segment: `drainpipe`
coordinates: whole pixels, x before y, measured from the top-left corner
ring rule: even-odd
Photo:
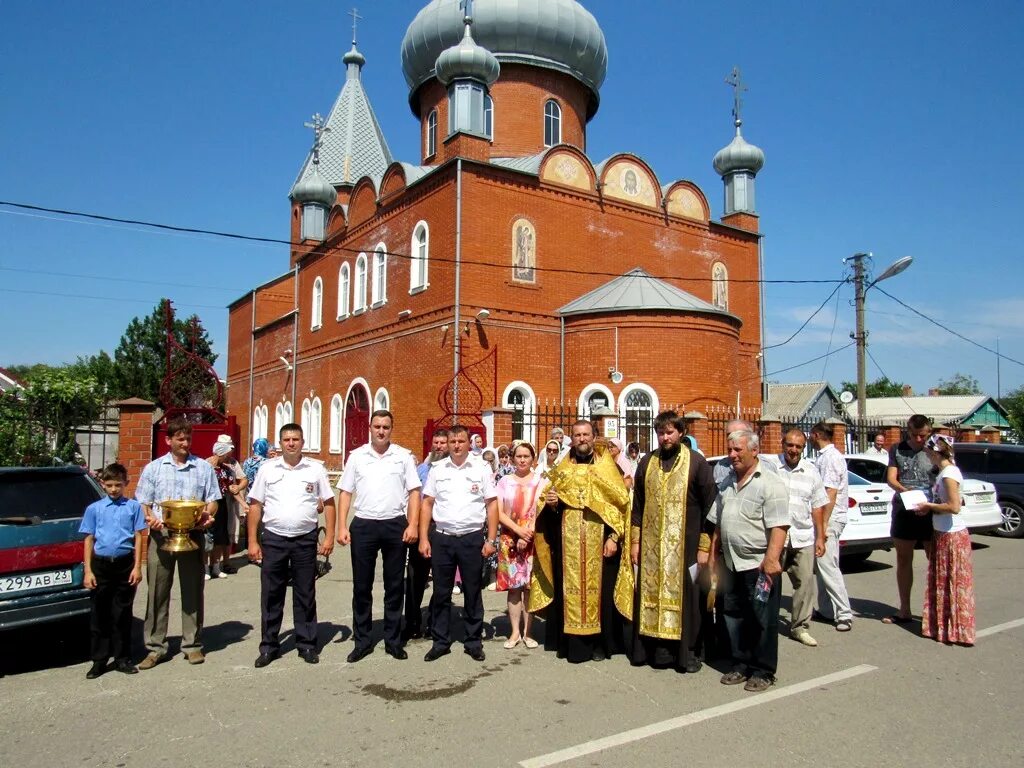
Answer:
[[[462,343],[460,322],[461,280],[461,230],[462,208],[462,159],[458,158],[456,169],[457,176],[456,191],[455,259],[454,319],[454,377],[458,376],[461,363],[461,347]],[[459,411],[459,391],[458,382],[456,379],[453,397],[453,407],[456,415]]]
[[[252,445],[254,439],[253,434],[253,411],[254,389],[254,379],[255,335],[256,299],[257,294],[254,289],[251,294],[252,308],[250,346],[249,385],[249,426],[248,445]]]
[[[565,398],[565,318],[561,315],[560,320],[560,404],[564,402]]]
[[[295,312],[293,326],[292,362],[291,403],[293,408],[292,415],[293,422],[296,416],[297,377],[299,360],[298,347],[299,299],[299,263],[297,262],[294,268],[294,300]]]
[[[766,360],[764,352],[765,328],[765,301],[763,259],[763,239],[759,234],[758,241],[758,248],[759,270],[760,280],[759,284],[760,304],[760,341],[759,345],[760,357],[761,388],[762,400],[762,407],[768,396],[768,385],[766,379]]]

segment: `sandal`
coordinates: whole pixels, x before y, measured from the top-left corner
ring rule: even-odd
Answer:
[[[883,618],[882,623],[886,624],[905,625],[913,622],[913,618],[909,616],[907,617],[903,617],[898,614],[893,614]]]
[[[522,638],[518,638],[514,639],[511,638],[504,642],[503,647],[506,649],[512,649],[516,647],[521,641],[522,643]]]
[[[525,637],[523,641],[527,649],[534,649],[539,646],[539,642],[529,637]]]

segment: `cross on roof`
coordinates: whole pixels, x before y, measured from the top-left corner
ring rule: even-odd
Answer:
[[[355,46],[357,35],[357,26],[358,20],[364,19],[358,12],[357,8],[353,7],[351,11],[347,13],[353,18],[352,27],[352,42]]]
[[[310,122],[305,122],[304,126],[314,131],[313,156],[312,160],[314,165],[319,165],[319,153],[323,134],[332,130],[325,125],[324,118],[319,113],[315,113],[312,117]]]
[[[734,90],[734,104],[732,112],[737,129],[741,124],[742,92],[747,91],[748,87],[743,84],[739,67],[734,67],[730,75],[725,80],[726,84],[730,85]]]

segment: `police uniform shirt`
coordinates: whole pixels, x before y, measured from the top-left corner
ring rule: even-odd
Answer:
[[[353,517],[371,520],[386,520],[406,516],[409,493],[420,488],[421,484],[414,459],[410,451],[391,443],[383,454],[379,454],[368,443],[351,452],[343,473],[336,486],[338,490],[352,494]]]
[[[423,495],[434,499],[432,518],[438,531],[452,535],[461,535],[483,529],[486,522],[486,503],[497,497],[491,467],[485,462],[468,457],[459,467],[449,457],[432,463]]]
[[[286,463],[283,456],[263,462],[249,493],[249,499],[263,504],[262,522],[266,530],[279,536],[292,537],[304,535],[318,527],[318,506],[320,501],[333,501],[334,497],[324,465],[303,456],[294,467]]]

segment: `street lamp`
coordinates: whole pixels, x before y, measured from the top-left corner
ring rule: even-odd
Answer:
[[[865,296],[868,289],[880,282],[901,273],[911,265],[914,257],[908,256],[902,257],[888,267],[876,278],[866,284],[867,276],[864,261],[872,257],[872,253],[857,253],[843,261],[853,261],[855,290],[856,332],[850,335],[857,343],[857,396],[859,420],[863,423],[866,418],[866,361],[865,363],[867,333],[865,329]],[[858,452],[866,449],[866,431],[861,427],[858,431]]]

